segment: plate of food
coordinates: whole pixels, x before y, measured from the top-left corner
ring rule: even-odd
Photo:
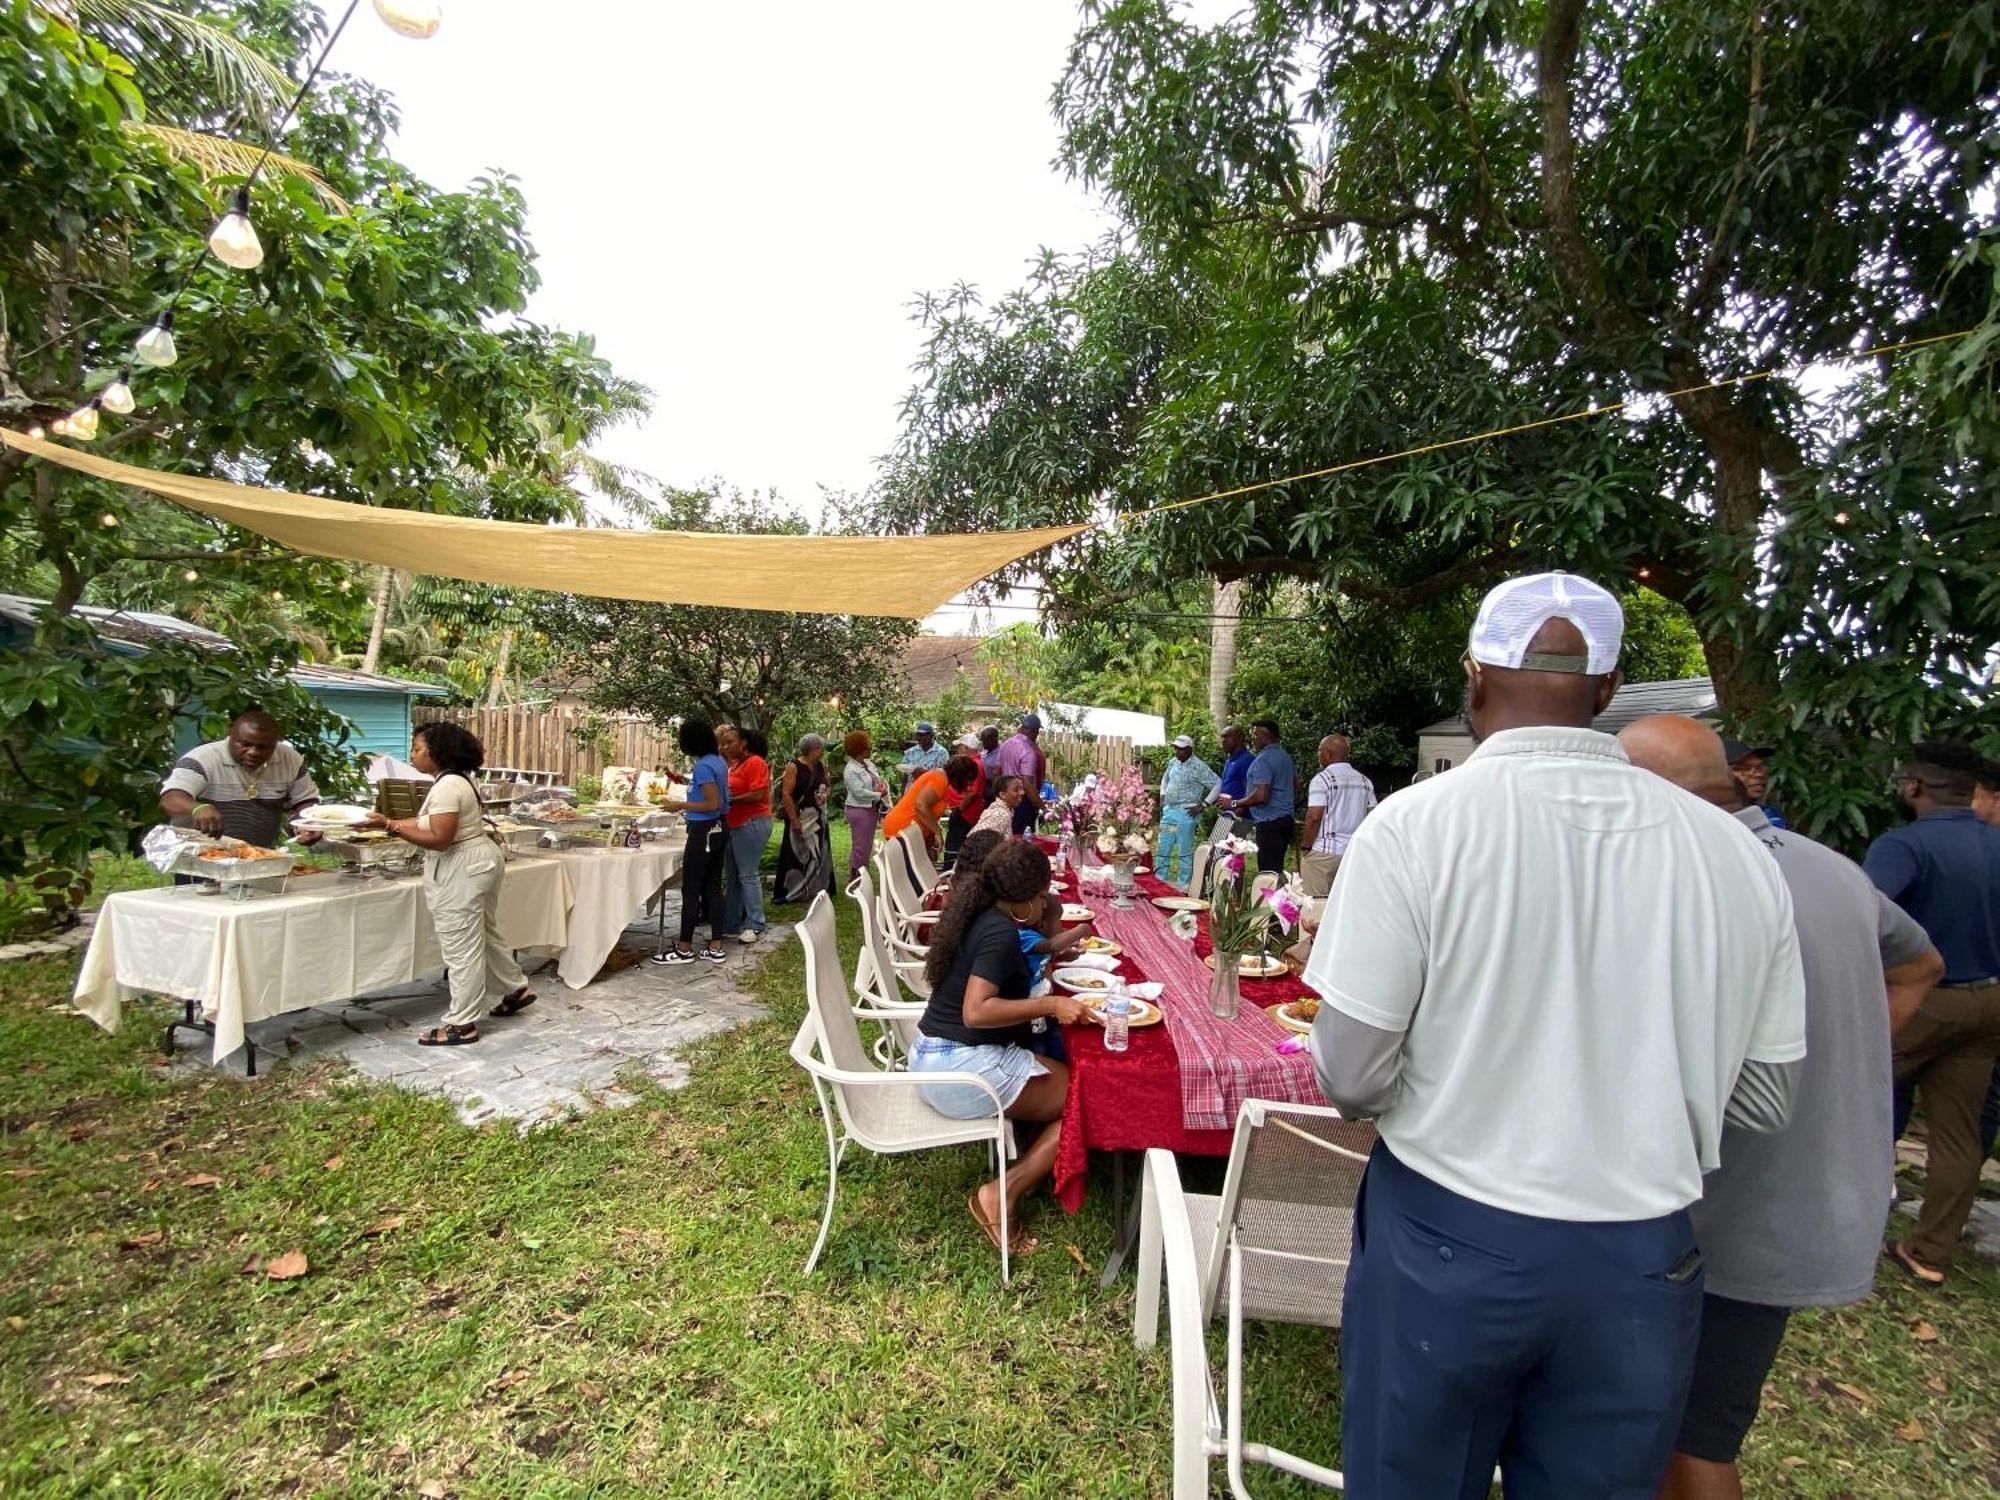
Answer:
[[[1064,902],[1061,913],[1061,921],[1068,924],[1088,923],[1094,921],[1094,913],[1090,907],[1081,903]]]
[[[1112,958],[1120,957],[1124,951],[1120,943],[1094,934],[1082,940],[1081,952]]]
[[[1209,909],[1209,902],[1201,898],[1183,895],[1156,897],[1152,898],[1152,904],[1157,908],[1171,912],[1201,912]]]
[[[1305,1034],[1311,1032],[1321,1001],[1314,996],[1291,1001],[1267,1012],[1283,1026],[1296,1033]]]
[[[334,832],[353,828],[374,816],[372,810],[349,804],[316,804],[300,813],[291,823],[296,831]]]
[[[1104,995],[1120,988],[1123,983],[1116,974],[1079,966],[1057,968],[1051,976],[1053,984],[1073,995]]]
[[[1239,977],[1245,979],[1264,979],[1282,976],[1289,972],[1287,962],[1281,955],[1263,954],[1245,954],[1240,957]],[[1204,963],[1212,970],[1215,966],[1215,957],[1212,952],[1203,959]]]
[[[1133,1029],[1158,1024],[1163,1018],[1163,1012],[1159,1006],[1151,1002],[1135,997],[1128,997],[1130,1008],[1129,1024]],[[1102,1019],[1103,1003],[1091,1006],[1092,1011]]]

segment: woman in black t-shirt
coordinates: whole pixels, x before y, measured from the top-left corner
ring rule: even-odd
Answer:
[[[1040,921],[1050,878],[1049,858],[1031,843],[1010,843],[995,851],[976,873],[953,881],[950,900],[934,931],[925,968],[932,990],[910,1058],[911,1071],[976,1074],[993,1091],[962,1080],[923,1085],[924,1098],[941,1113],[960,1120],[992,1116],[995,1094],[1008,1119],[1050,1123],[1005,1176],[1007,1212],[1016,1254],[1030,1253],[1037,1243],[1019,1231],[1015,1207],[1023,1194],[1049,1176],[1055,1160],[1068,1084],[1066,1065],[1038,1057],[1024,1045],[1036,1018],[1052,1018],[1065,1025],[1098,1019],[1083,1002],[1057,993],[1030,999],[1031,977],[1017,932]],[[987,1183],[968,1200],[968,1208],[984,1233],[998,1248],[1001,1182]]]

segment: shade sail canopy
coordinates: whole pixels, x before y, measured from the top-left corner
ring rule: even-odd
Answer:
[[[377,507],[142,468],[0,428],[0,441],[13,448],[95,477],[140,489],[308,555],[384,565],[408,572],[597,597],[749,609],[923,618],[967,587],[1008,564],[1089,529],[1075,526],[970,534],[877,537],[757,535],[552,527]]]

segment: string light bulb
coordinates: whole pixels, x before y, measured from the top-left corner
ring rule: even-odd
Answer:
[[[195,570],[190,568],[185,570],[182,575],[184,582],[193,583],[199,580],[199,573]]]
[[[270,597],[277,602],[283,602],[285,596],[281,591],[273,590]]]
[[[127,382],[121,377],[105,387],[98,397],[103,409],[117,415],[127,415],[135,410],[134,396]]]
[[[93,400],[70,414],[66,421],[66,435],[84,442],[93,441],[98,433],[99,418],[97,402]]]
[[[1833,520],[1836,525],[1843,526],[1849,524],[1850,518],[1849,513],[1843,510],[1838,512],[1833,516]]]
[[[151,367],[162,368],[173,365],[179,356],[172,332],[173,315],[171,311],[165,313],[139,337],[134,346],[134,355],[139,362]]]
[[[1637,577],[1641,580],[1648,580],[1652,575],[1652,570],[1648,567],[1642,566],[1637,571]]]
[[[107,529],[116,528],[119,524],[119,519],[114,513],[106,512],[100,515],[99,522],[100,526]]]
[[[55,418],[50,425],[51,434],[58,437],[66,437],[69,433],[69,423],[67,418]]]
[[[45,428],[37,424],[30,426],[27,430],[27,436],[38,441],[43,440],[46,436]]]
[[[233,269],[252,270],[262,264],[264,251],[254,225],[249,218],[249,191],[246,185],[237,189],[231,209],[219,219],[208,237],[208,247],[217,259]]]
[[[441,7],[432,0],[373,0],[373,6],[379,18],[394,32],[409,39],[424,40],[434,35],[441,25]]]

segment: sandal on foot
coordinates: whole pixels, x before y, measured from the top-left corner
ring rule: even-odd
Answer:
[[[967,1198],[967,1207],[974,1220],[996,1251],[1002,1246],[997,1221],[984,1215],[980,1207],[977,1192]],[[1039,1240],[1026,1232],[1017,1218],[1012,1227],[1010,1254],[1017,1257],[1031,1254],[1041,1246]]]
[[[1883,1249],[1886,1256],[1895,1263],[1915,1282],[1922,1287],[1933,1289],[1942,1286],[1946,1279],[1946,1273],[1916,1260],[1902,1242],[1888,1242]]]
[[[420,1045],[431,1046],[454,1046],[474,1043],[480,1039],[476,1024],[460,1025],[439,1025],[420,1034],[417,1039]]]
[[[504,997],[491,1013],[495,1016],[504,1017],[516,1014],[536,1002],[537,996],[531,989],[524,986]]]

